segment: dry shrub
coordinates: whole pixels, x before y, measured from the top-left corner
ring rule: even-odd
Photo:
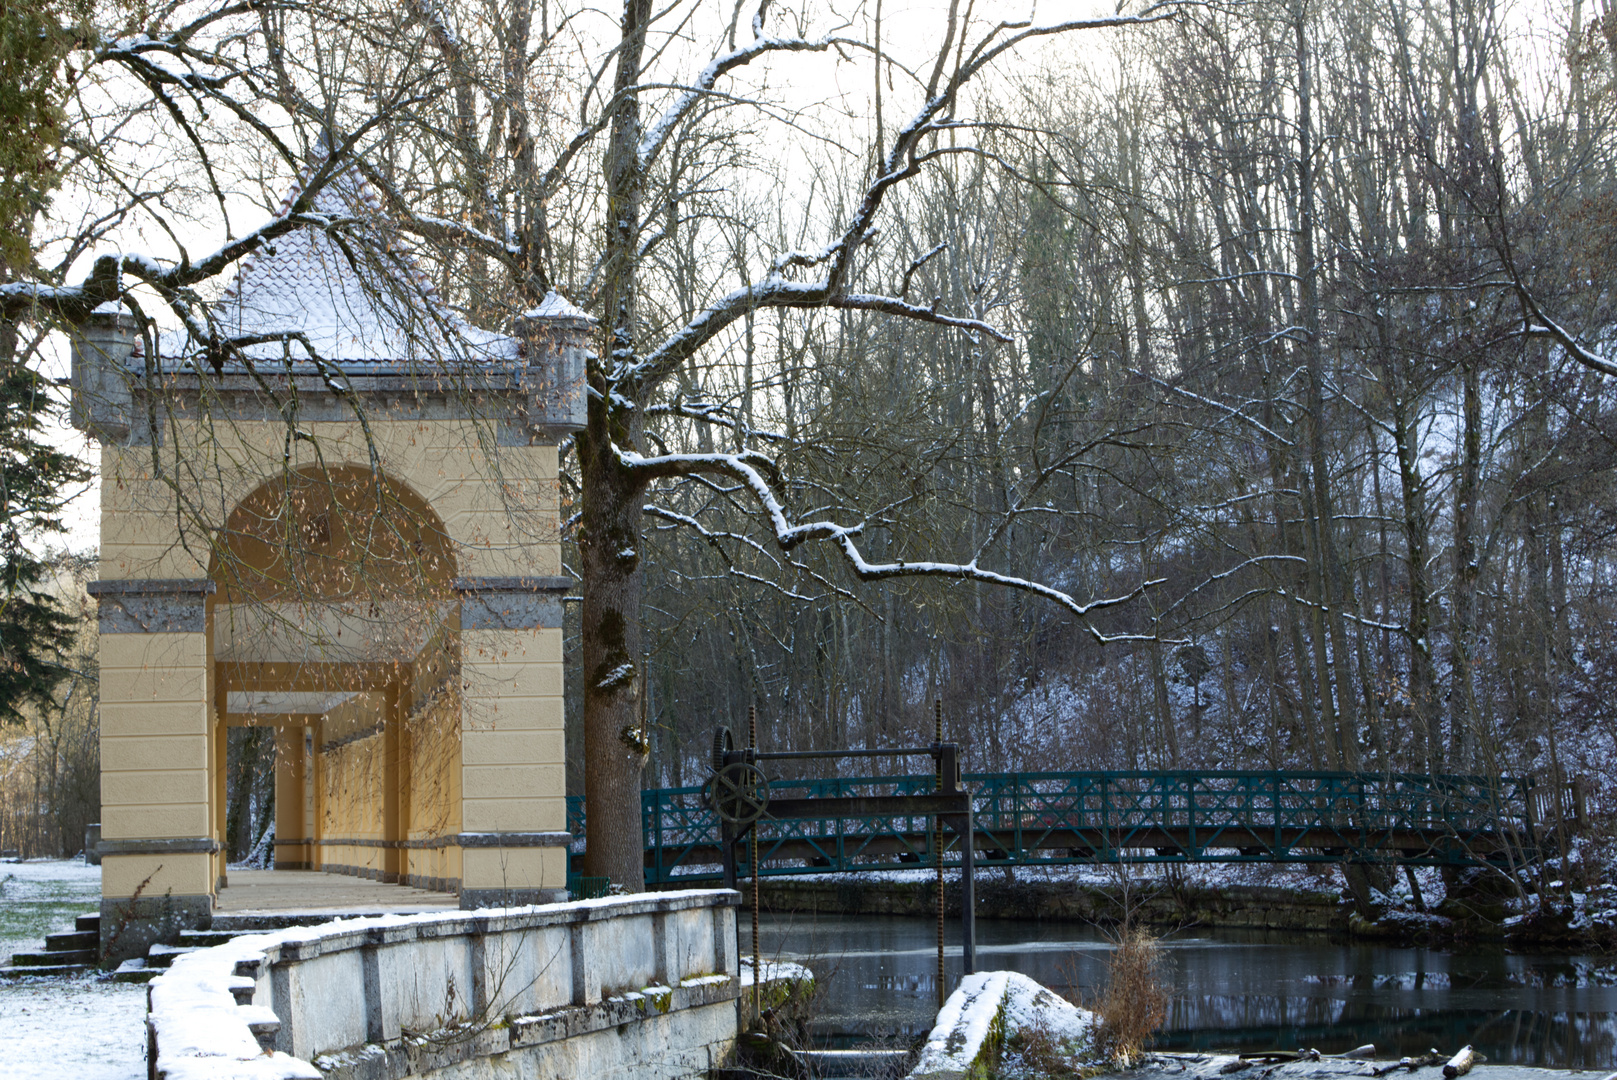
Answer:
[[[1020,1080],[1025,1077],[1041,1080],[1078,1080],[1092,1072],[1085,1063],[1074,1059],[1069,1048],[1055,1035],[1042,1019],[1022,1026],[1008,1037],[1002,1052],[1000,1065],[997,1075],[1002,1080]]]
[[[1161,979],[1162,951],[1159,941],[1146,929],[1125,927],[1118,935],[1108,965],[1109,982],[1095,1009],[1100,1018],[1096,1034],[1096,1049],[1116,1065],[1125,1068],[1135,1065],[1146,1043],[1166,1020],[1168,993]]]

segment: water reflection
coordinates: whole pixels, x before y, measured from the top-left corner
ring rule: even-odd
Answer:
[[[1248,1050],[1312,1046],[1331,1053],[1372,1041],[1385,1052],[1416,1053],[1435,1047],[1449,1052],[1469,1042],[1493,1062],[1558,1067],[1600,1068],[1617,1064],[1617,960],[1553,954],[1512,954],[1494,946],[1468,946],[1456,953],[1343,942],[1321,935],[1195,930],[1171,934],[1165,941],[1173,1001],[1159,1048]],[[779,915],[763,921],[764,952],[810,964],[825,987],[815,1029],[828,1044],[845,1045],[874,1037],[912,1038],[931,1026],[936,996],[935,925],[925,919]],[[1054,988],[1094,995],[1104,986],[1107,945],[1099,931],[1081,924],[985,921],[978,925],[979,967],[1016,969]],[[961,975],[956,923],[948,924],[947,979],[951,986]]]

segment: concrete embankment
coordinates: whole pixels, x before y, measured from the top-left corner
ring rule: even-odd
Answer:
[[[1048,920],[1117,924],[1130,912],[1134,921],[1161,928],[1194,926],[1287,932],[1329,932],[1396,943],[1440,945],[1461,940],[1497,941],[1518,949],[1605,952],[1617,947],[1617,896],[1600,918],[1581,917],[1574,909],[1538,904],[1527,917],[1512,917],[1513,907],[1501,898],[1473,891],[1450,896],[1427,914],[1396,907],[1378,910],[1374,918],[1364,918],[1339,890],[1292,885],[1208,884],[1163,878],[1136,879],[1127,884],[1063,879],[1007,880],[992,871],[978,878],[976,911],[979,919]],[[930,916],[936,912],[935,885],[929,875],[900,878],[850,875],[765,878],[762,893],[763,906],[775,913]],[[959,915],[959,882],[951,877],[945,885],[945,907],[951,916]],[[750,897],[750,883],[743,883],[743,894]]]
[[[1156,881],[1132,883],[1126,890],[1116,885],[1057,880],[1006,881],[985,876],[977,881],[977,914],[980,919],[1061,920],[1116,923],[1131,909],[1135,920],[1158,926],[1192,925],[1291,931],[1349,931],[1350,908],[1336,892],[1256,885],[1205,885]],[[762,905],[775,913],[928,916],[936,912],[935,882],[848,877],[766,878],[762,885]],[[958,915],[959,883],[951,881],[945,885],[945,909],[952,915]],[[750,883],[743,883],[743,894],[750,897]]]

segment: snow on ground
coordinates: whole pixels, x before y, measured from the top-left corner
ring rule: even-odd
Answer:
[[[0,984],[0,1080],[142,1080],[145,1076],[145,986],[103,982],[98,975],[72,979],[36,979]],[[46,933],[72,928],[74,916],[99,910],[100,869],[76,859],[0,863],[0,961],[16,952],[42,949]]]
[[[68,860],[31,860],[24,862],[0,862],[0,964],[8,962],[12,952],[42,950],[46,933],[72,929],[74,917],[99,911],[101,874],[99,867],[85,865],[81,858]]]
[[[105,982],[94,976],[71,980],[34,980],[0,985],[0,1079],[17,1080],[145,1080],[145,1040],[146,990],[145,986]]]
[[[1149,890],[1174,884],[1211,888],[1231,886],[1263,886],[1307,892],[1341,893],[1346,883],[1337,864],[1277,864],[1255,863],[1138,863],[1126,865],[1130,887]],[[1119,865],[1067,864],[1014,867],[1014,879],[1020,883],[1064,883],[1100,887],[1118,887],[1121,879]],[[935,880],[936,870],[929,867],[914,869],[871,869],[858,872],[859,881],[922,884]],[[1424,904],[1429,908],[1441,903],[1447,894],[1439,869],[1418,867],[1415,871]],[[847,872],[806,873],[772,878],[778,882],[795,880],[830,882],[852,880]],[[1397,873],[1390,883],[1390,900],[1408,907],[1413,901],[1404,873]],[[1003,880],[1004,866],[977,866],[976,872],[979,883],[996,883]],[[675,874],[715,873],[720,867],[695,865],[678,869]],[[945,866],[945,880],[951,883],[959,880],[958,866]],[[743,876],[741,888],[746,889],[751,879]]]
[[[814,976],[811,970],[803,965],[794,962],[764,959],[760,965],[759,974],[760,980],[765,983],[777,981],[799,981],[814,982]],[[740,959],[739,979],[743,988],[753,985],[753,957],[745,956]]]

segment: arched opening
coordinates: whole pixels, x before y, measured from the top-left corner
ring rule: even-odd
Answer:
[[[359,465],[304,468],[263,484],[235,505],[217,536],[209,573],[218,591],[209,601],[209,634],[217,728],[214,748],[216,823],[225,849],[220,853],[220,909],[236,908],[224,868],[231,853],[241,855],[241,797],[265,799],[242,790],[243,741],[262,747],[268,729],[275,733],[273,814],[261,807],[256,848],[273,851],[273,868],[282,871],[326,871],[444,891],[459,884],[459,851],[451,841],[460,828],[459,609],[453,589],[457,569],[453,547],[439,515],[407,485]],[[273,819],[274,841],[262,841]]]

